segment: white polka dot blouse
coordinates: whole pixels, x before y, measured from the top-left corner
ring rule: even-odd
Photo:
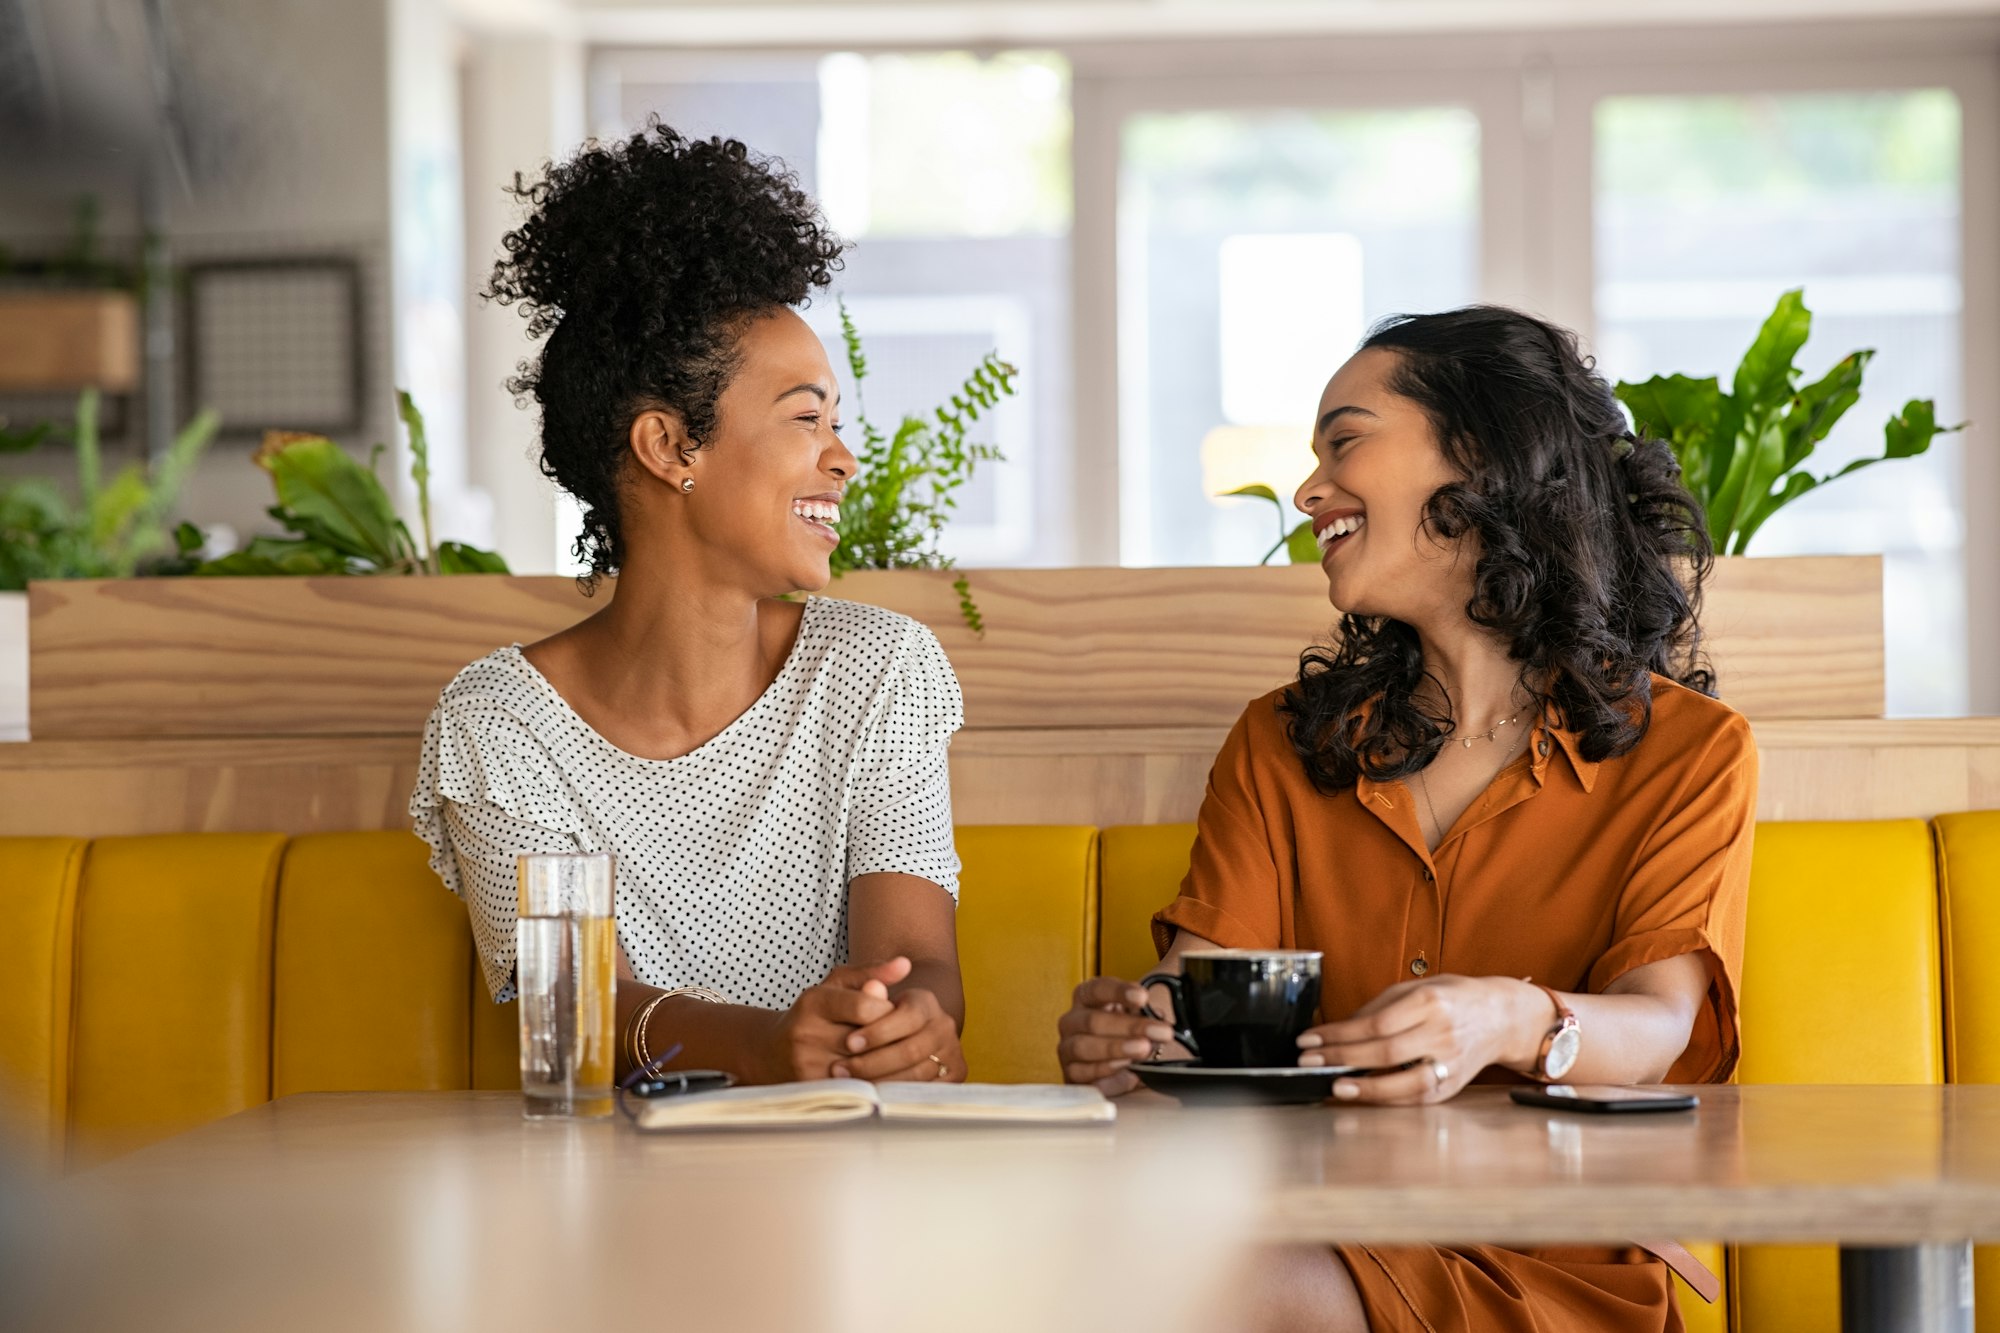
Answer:
[[[708,986],[737,1003],[782,1010],[847,958],[847,884],[858,875],[892,872],[922,877],[957,895],[959,863],[953,844],[947,761],[949,738],[963,723],[957,677],[933,634],[917,621],[877,607],[814,597],[807,602],[795,645],[777,678],[748,710],[710,741],[680,758],[650,761],[619,749],[584,722],[514,645],[467,666],[444,691],[428,722],[410,814],[443,884],[466,903],[488,989],[499,1003],[515,994],[516,855],[533,852],[608,851],[615,855],[617,936],[638,979],[653,986]]]

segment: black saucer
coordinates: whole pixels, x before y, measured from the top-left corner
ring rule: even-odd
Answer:
[[[1342,1076],[1359,1072],[1351,1067],[1212,1068],[1185,1061],[1136,1062],[1130,1068],[1146,1087],[1191,1104],[1254,1104],[1281,1105],[1318,1103],[1330,1099],[1333,1083]]]

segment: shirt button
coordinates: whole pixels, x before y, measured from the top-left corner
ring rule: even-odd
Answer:
[[[1420,977],[1426,975],[1430,966],[1424,958],[1420,957],[1410,962],[1410,970],[1413,975]]]
[[[1428,882],[1434,882],[1435,878],[1434,872],[1429,867],[1423,868],[1423,878]]]

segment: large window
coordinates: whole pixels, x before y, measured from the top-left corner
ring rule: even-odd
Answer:
[[[1615,97],[1599,102],[1595,116],[1596,345],[1606,373],[1631,379],[1669,372],[1727,376],[1781,292],[1799,286],[1816,318],[1800,362],[1811,376],[1856,348],[1875,348],[1861,399],[1814,457],[1821,473],[1882,450],[1882,423],[1912,397],[1936,398],[1942,421],[1962,421],[1960,107],[1948,90],[1820,94]],[[1891,712],[1962,713],[1966,707],[1966,572],[1963,558],[1962,435],[1947,435],[1921,459],[1896,462],[1815,491],[1773,517],[1753,542],[1755,555],[1883,551]]]
[[[1478,297],[1479,124],[1468,110],[1440,107],[1390,110],[1189,111],[1136,115],[1124,127],[1118,199],[1122,563],[1181,565],[1251,563],[1272,544],[1269,506],[1219,496],[1242,485],[1261,482],[1287,497],[1311,469],[1310,429],[1318,394],[1373,321],[1390,312],[1447,309]]]

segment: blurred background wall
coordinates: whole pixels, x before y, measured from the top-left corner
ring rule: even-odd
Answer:
[[[1023,393],[992,424],[1007,458],[969,486],[948,543],[967,564],[1251,564],[1271,542],[1269,509],[1213,497],[1250,481],[1287,493],[1309,466],[1303,436],[1319,386],[1375,318],[1484,299],[1518,303],[1579,329],[1612,377],[1728,373],[1781,291],[1802,284],[1818,322],[1801,361],[1811,373],[1858,346],[1878,349],[1862,401],[1825,448],[1828,466],[1880,447],[1882,420],[1909,397],[1936,397],[1943,419],[1974,423],[1926,455],[1813,494],[1760,534],[1758,553],[1885,551],[1892,713],[2000,712],[2000,393],[1992,373],[2000,356],[2000,4],[1971,0],[1639,0],[1613,7],[1563,0],[1408,0],[1403,4],[1122,0],[1051,3],[680,4],[587,0],[0,0],[0,240],[19,264],[75,249],[79,200],[97,201],[98,254],[137,266],[151,220],[177,276],[171,378],[107,400],[114,449],[144,450],[149,395],[168,391],[176,419],[209,402],[224,409],[225,431],[182,503],[192,521],[258,531],[270,486],[246,457],[265,427],[320,427],[359,453],[397,438],[392,388],[409,388],[430,420],[439,534],[499,548],[518,572],[565,570],[574,517],[532,467],[535,422],[501,387],[527,347],[518,314],[475,296],[516,207],[501,186],[593,135],[629,134],[654,114],[688,133],[733,135],[785,160],[857,246],[837,283],[870,345],[869,413],[880,422],[937,402],[988,347],[1023,366]],[[65,397],[0,394],[8,418],[68,411]],[[47,468],[43,455],[15,455],[1,469]],[[831,301],[808,313],[833,338]]]

